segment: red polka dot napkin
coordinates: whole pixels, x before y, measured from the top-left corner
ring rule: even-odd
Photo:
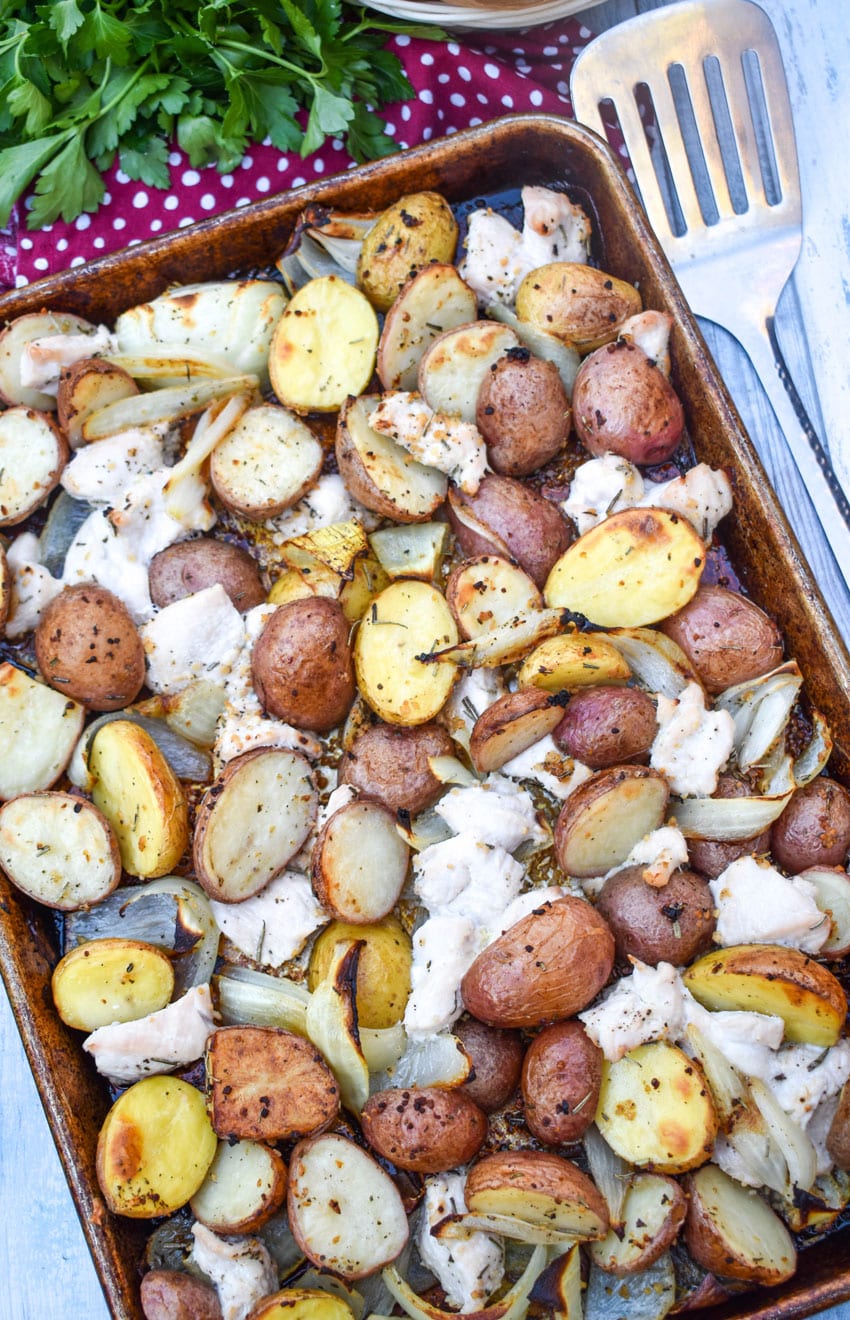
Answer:
[[[130,180],[119,168],[108,171],[106,201],[94,215],[84,214],[72,223],[57,222],[33,233],[26,229],[26,203],[19,205],[11,227],[0,241],[0,287],[23,286],[40,278],[225,211],[349,168],[353,163],[339,140],[329,142],[307,159],[284,154],[269,144],[256,145],[232,174],[219,175],[213,166],[196,171],[177,149],[170,156],[172,187],[164,192]],[[568,82],[573,60],[593,34],[576,20],[566,20],[517,32],[471,33],[447,43],[396,35],[388,44],[398,55],[416,92],[411,100],[384,108],[388,132],[402,149],[511,113],[534,111],[569,115]]]

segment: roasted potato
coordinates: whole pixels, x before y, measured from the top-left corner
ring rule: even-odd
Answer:
[[[254,646],[252,656],[252,681],[263,708],[271,715],[301,728],[325,733],[343,722],[355,697],[354,671],[349,643],[349,626],[338,603],[327,598],[317,597],[312,599],[297,600],[278,608],[268,621]]]
[[[533,271],[524,278],[516,296],[516,312],[521,321],[526,321],[539,330],[547,332],[581,353],[588,353],[615,339],[623,322],[642,310],[641,296],[633,286],[591,266],[565,262],[553,262]]]
[[[149,575],[151,600],[157,608],[163,608],[176,601],[216,584],[222,586],[235,607],[244,613],[262,603],[266,598],[257,563],[245,549],[230,542],[216,540],[210,537],[201,538],[178,542],[157,553],[150,562]]]
[[[850,1087],[846,1082],[840,1093],[838,1105],[830,1125],[826,1140],[827,1150],[835,1165],[845,1171],[850,1170]]]
[[[219,1141],[217,1151],[203,1183],[191,1199],[190,1207],[195,1218],[215,1232],[225,1234],[240,1234],[253,1232],[264,1224],[278,1210],[285,1200],[287,1184],[287,1172],[283,1157],[274,1147],[264,1143],[246,1140]]]
[[[419,1173],[433,1173],[455,1168],[469,1162],[481,1148],[487,1135],[487,1117],[466,1093],[457,1088],[412,1088],[381,1091],[372,1096],[363,1109],[361,1120],[365,1139],[378,1154],[400,1168]]]
[[[145,677],[145,656],[141,637],[126,606],[116,595],[95,583],[66,587],[47,606],[35,631],[35,651],[40,673],[49,685],[92,710],[117,711],[132,702],[143,685]]]
[[[418,372],[418,390],[428,405],[436,412],[459,417],[465,422],[474,423],[479,390],[491,367],[504,353],[521,346],[516,333],[509,327],[487,320],[480,320],[445,331],[434,340],[421,359]]]
[[[484,477],[475,496],[466,496],[452,488],[447,506],[449,521],[462,552],[467,556],[494,554],[514,559],[528,574],[538,587],[543,587],[553,566],[571,543],[572,533],[569,524],[554,504],[513,478],[493,474]]]
[[[406,195],[383,211],[364,239],[357,267],[357,283],[379,312],[388,310],[411,275],[432,263],[451,263],[454,258],[458,235],[457,223],[446,200],[437,192],[425,191]]]
[[[48,414],[22,407],[0,411],[0,528],[18,525],[44,503],[57,485],[69,455],[67,441]]]
[[[574,693],[553,733],[554,742],[565,752],[593,769],[604,769],[619,764],[647,762],[658,727],[655,705],[651,697],[640,688],[601,685],[586,688]]]
[[[109,822],[117,838],[123,867],[131,875],[150,879],[167,874],[177,865],[188,843],[189,834],[187,801],[179,782],[150,734],[138,725],[126,720],[116,720],[105,724],[94,734],[89,751],[89,770],[95,781],[92,796],[94,802]]]
[[[380,433],[371,426],[370,419],[380,402],[380,396],[369,395],[349,399],[340,410],[336,431],[335,450],[339,470],[351,495],[368,509],[401,523],[428,522],[446,498],[447,479],[442,472],[418,462],[403,448],[388,436]]]
[[[252,1308],[245,1320],[354,1320],[354,1313],[344,1296],[323,1290],[301,1287],[297,1288],[286,1288],[263,1299]],[[325,1278],[320,1276],[324,1284]]]
[[[571,1162],[551,1152],[520,1150],[486,1155],[471,1166],[467,1178],[465,1195],[469,1211],[475,1215],[496,1215],[519,1219],[532,1226],[551,1230],[586,1240],[604,1237],[608,1228],[608,1213],[605,1201],[591,1179]]]
[[[617,872],[606,880],[597,898],[597,908],[614,934],[618,959],[624,960],[633,957],[653,966],[664,960],[680,968],[711,948],[716,921],[712,895],[706,880],[691,870],[676,870],[662,887],[647,883],[642,866],[631,866]]]
[[[21,793],[32,792],[49,788],[58,780],[67,766],[82,731],[85,718],[85,708],[35,679],[7,661],[0,664],[0,738],[6,751],[0,763],[0,799],[10,799]]]
[[[474,321],[477,315],[477,297],[452,265],[434,262],[413,275],[403,286],[386,315],[378,347],[377,372],[384,390],[412,390],[416,388],[419,362],[430,343],[446,330]]]
[[[718,1127],[718,1120],[707,1083],[699,1064],[676,1046],[664,1041],[657,1041],[634,1048],[615,1062],[604,1061],[601,1087],[596,1115],[597,1125],[611,1148],[628,1162],[658,1173],[681,1173],[705,1163],[710,1158]]]
[[[476,721],[471,734],[469,749],[472,762],[478,774],[486,774],[496,770],[553,732],[561,720],[565,694],[551,693],[542,688],[532,687],[507,693],[490,705]]]
[[[227,1026],[214,1031],[208,1043],[206,1065],[210,1118],[216,1134],[223,1139],[239,1138],[265,1143],[310,1134],[331,1125],[339,1111],[339,1089],[331,1070],[311,1041],[277,1027]]]
[[[835,780],[821,775],[795,792],[789,803],[771,829],[770,848],[776,863],[794,875],[812,866],[824,867],[844,865],[850,850],[850,792]]]
[[[374,310],[362,293],[337,275],[329,275],[311,280],[300,289],[286,306],[275,327],[269,351],[268,366],[272,386],[280,402],[297,413],[337,411],[349,396],[359,395],[369,383],[375,364],[379,329]]]
[[[632,1177],[625,1195],[622,1210],[622,1223],[604,1238],[588,1244],[591,1258],[600,1269],[619,1276],[642,1272],[655,1262],[675,1241],[684,1222],[687,1209],[687,1199],[679,1183],[669,1177],[646,1173],[636,1173]]]
[[[508,351],[491,366],[478,391],[475,422],[486,442],[489,462],[495,472],[512,477],[526,476],[549,462],[565,447],[570,432],[571,418],[570,403],[557,368],[554,364],[532,356],[524,346]]]
[[[307,425],[287,409],[270,404],[260,404],[246,410],[236,424],[215,447],[210,458],[210,478],[217,495],[225,506],[250,519],[260,521],[276,516],[296,503],[318,479],[323,461],[323,446]]]
[[[431,584],[414,580],[399,579],[383,591],[373,602],[359,626],[354,646],[354,664],[361,695],[380,718],[388,723],[408,726],[429,723],[443,707],[456,680],[457,668],[453,662],[426,664],[419,658],[435,647],[454,645],[458,639],[456,625],[443,595]]]
[[[555,855],[562,870],[568,875],[580,878],[599,876],[624,863],[635,844],[663,823],[670,791],[663,776],[648,767],[636,766],[617,766],[598,772],[578,786],[561,808],[555,830]]]
[[[556,1023],[544,1028],[533,1040],[523,1060],[521,1083],[526,1123],[532,1135],[547,1144],[560,1145],[579,1140],[595,1118],[602,1076],[602,1052],[590,1039],[579,1021],[571,1020]]]
[[[677,643],[687,656],[706,690],[712,694],[767,673],[782,662],[782,639],[775,622],[750,600],[738,593],[717,585],[700,586],[686,605],[659,624],[660,629]]]
[[[519,1084],[524,1049],[521,1034],[517,1031],[491,1027],[466,1014],[454,1026],[453,1033],[460,1041],[472,1063],[472,1074],[462,1085],[463,1091],[486,1113],[495,1112],[508,1102]]]
[[[345,804],[333,813],[319,832],[312,852],[312,879],[314,891],[320,903],[337,919],[354,924],[371,924],[389,915],[399,898],[407,876],[410,849],[397,830],[394,814],[379,802],[364,797]]]
[[[687,840],[689,860],[692,867],[709,879],[716,878],[734,861],[745,855],[756,855],[765,853],[770,849],[771,831],[767,829],[755,836],[734,841],[705,838],[691,838]],[[749,796],[752,790],[744,781],[730,774],[721,774],[714,797],[726,799]]]
[[[735,1181],[714,1164],[708,1164],[686,1179],[685,1188],[688,1200],[688,1209],[683,1239],[693,1259],[720,1278],[742,1279],[751,1284],[772,1286],[789,1279],[796,1269],[796,1251],[788,1230],[763,1197]]]
[[[376,923],[363,925],[332,921],[318,936],[312,947],[308,971],[308,985],[311,991],[326,979],[338,942],[346,940],[356,940],[361,944],[356,973],[356,1006],[359,1027],[384,1030],[401,1022],[410,990],[411,940],[398,918],[391,915]]]
[[[132,1022],[157,1011],[169,1003],[174,987],[174,972],[167,954],[153,945],[139,940],[111,937],[90,940],[69,950],[54,968],[51,984],[54,1003],[61,1019],[69,1026],[88,1033],[114,1022]]]
[[[21,405],[31,409],[52,410],[56,408],[56,398],[50,394],[22,384],[21,370],[25,348],[36,341],[58,335],[96,335],[96,326],[76,315],[51,309],[22,315],[5,324],[0,333],[0,401],[10,407]]]
[[[543,606],[542,594],[526,572],[513,562],[496,555],[482,555],[460,562],[452,572],[446,585],[446,597],[463,638],[475,637],[509,623],[514,618]]]
[[[547,901],[509,929],[480,953],[463,978],[461,989],[465,1009],[479,1020],[496,1027],[532,1027],[574,1015],[589,1004],[606,982],[613,966],[614,939],[607,925],[586,900],[569,896],[552,903]]]
[[[545,688],[551,692],[566,691],[572,692],[588,687],[626,684],[631,676],[630,667],[617,648],[601,633],[578,632],[574,628],[543,641],[524,660],[517,675],[518,687],[536,686]]]
[[[348,784],[380,802],[392,812],[404,811],[416,815],[435,803],[446,787],[434,775],[429,762],[432,757],[452,755],[454,748],[451,738],[441,726],[431,723],[407,727],[378,723],[364,730],[343,755],[339,768],[339,784]]]
[[[122,368],[100,358],[84,358],[63,369],[60,374],[56,401],[58,422],[73,449],[83,443],[82,425],[89,416],[107,405],[138,393],[138,387],[132,377]]]
[[[145,1320],[222,1320],[222,1313],[217,1292],[212,1285],[179,1269],[154,1269],[145,1274],[140,1285],[140,1299]]]
[[[639,466],[659,464],[672,457],[678,446],[684,430],[684,413],[681,403],[668,378],[641,348],[625,339],[596,350],[584,360],[577,375],[573,392],[574,426],[579,439],[588,451],[597,458],[612,452]]]
[[[65,792],[22,793],[0,808],[0,864],[8,877],[18,889],[49,907],[69,911],[98,902],[115,889],[121,879],[121,862],[118,843],[108,821],[91,802]]]

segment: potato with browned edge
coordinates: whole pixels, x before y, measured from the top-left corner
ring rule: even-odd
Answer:
[[[458,233],[457,223],[448,202],[437,192],[423,191],[403,196],[381,213],[374,225],[365,236],[357,266],[357,284],[379,311],[387,311],[410,276],[432,262],[449,263],[454,259]]]
[[[511,348],[489,368],[478,391],[475,422],[486,443],[488,459],[494,472],[513,477],[527,476],[553,459],[566,445],[571,426],[571,407],[560,374],[554,363],[532,356],[526,347]]]
[[[524,1051],[523,1039],[518,1031],[492,1027],[465,1013],[454,1026],[453,1033],[460,1041],[472,1064],[472,1074],[462,1085],[462,1089],[486,1113],[495,1112],[508,1102],[518,1086]]]
[[[363,1134],[367,1142],[379,1155],[405,1170],[421,1173],[442,1172],[467,1163],[481,1149],[487,1134],[487,1117],[467,1094],[456,1088],[412,1087],[390,1089],[378,1092],[369,1099],[361,1114]]]
[[[296,600],[278,608],[268,621],[254,646],[252,657],[252,676],[254,688],[263,707],[270,715],[302,728],[318,732],[328,732],[342,722],[351,707],[356,691],[352,656],[349,644],[349,625],[338,602],[323,596]]]
[[[595,1118],[602,1076],[602,1051],[590,1039],[579,1020],[557,1022],[544,1028],[532,1042],[523,1061],[521,1083],[526,1122],[531,1134],[547,1144],[564,1144],[579,1140]]]
[[[658,464],[670,458],[677,448],[684,429],[684,414],[681,402],[666,376],[641,348],[626,340],[619,340],[592,353],[579,368],[573,391],[573,414],[576,433],[587,450],[596,457],[612,452],[639,466]]]
[[[618,960],[634,957],[653,966],[663,961],[681,967],[711,948],[716,921],[712,895],[706,880],[691,870],[675,870],[665,885],[658,887],[649,883],[644,877],[644,867],[638,865],[624,868],[607,879],[597,898],[597,908],[614,934]]]
[[[826,867],[844,865],[850,850],[850,792],[835,780],[822,775],[796,791],[771,829],[771,851],[776,862],[790,873],[797,874],[811,867]]]
[[[143,685],[145,674],[145,656],[140,634],[127,608],[119,598],[105,588],[93,583],[66,587],[46,608],[35,631],[35,654],[42,678],[52,687],[91,710],[108,711],[120,709],[132,702]]]
[[[572,528],[555,505],[524,484],[510,477],[490,473],[483,479],[475,496],[464,495],[456,488],[451,489],[447,506],[449,521],[461,550],[466,557],[488,554],[496,554],[515,559],[539,587],[543,587],[553,566],[572,542]]]
[[[145,1320],[222,1320],[222,1313],[217,1293],[212,1285],[181,1270],[157,1269],[148,1272],[141,1281],[140,1296]]]
[[[593,769],[605,769],[615,765],[647,761],[658,729],[656,707],[651,697],[643,689],[609,685],[588,687],[573,694],[553,735],[555,743],[571,756]]]
[[[702,585],[683,608],[660,623],[658,628],[680,646],[692,664],[707,691],[714,694],[767,673],[782,662],[782,638],[775,622],[750,600],[738,593],[717,585]]]
[[[454,755],[454,745],[448,733],[441,726],[430,723],[417,726],[396,726],[379,722],[363,731],[343,755],[339,768],[339,784],[348,784],[380,802],[393,812],[406,811],[415,816],[430,806],[440,797],[445,787],[434,775],[429,763],[430,757]]]
[[[846,1082],[841,1091],[837,1107],[826,1138],[826,1146],[833,1163],[840,1169],[846,1171],[850,1170],[850,1086]]]
[[[770,847],[771,832],[769,828],[755,836],[736,840],[719,840],[707,838],[691,838],[687,840],[689,863],[695,870],[710,879],[716,878],[734,861],[741,857],[766,853]],[[731,774],[721,774],[713,797],[725,799],[752,796],[752,790],[746,782]]]
[[[363,1028],[382,1029],[393,1027],[403,1018],[410,989],[410,974],[412,962],[412,941],[397,916],[391,914],[379,922],[362,925],[333,920],[319,934],[312,947],[308,970],[308,988],[312,991],[325,980],[333,962],[337,943],[346,940],[356,940],[361,945],[355,980],[358,1025]]]
[[[164,549],[152,558],[149,570],[149,584],[152,603],[159,608],[163,608],[185,597],[217,584],[223,587],[234,606],[243,613],[264,602],[266,598],[257,563],[245,549],[235,544],[206,537],[178,542]]]

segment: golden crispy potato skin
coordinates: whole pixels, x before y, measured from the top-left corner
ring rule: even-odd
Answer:
[[[527,1125],[533,1136],[548,1144],[565,1144],[578,1140],[594,1120],[602,1078],[602,1052],[589,1038],[580,1022],[572,1020],[556,1023],[544,1028],[532,1042],[523,1061],[521,1085]]]
[[[181,1270],[159,1269],[149,1271],[142,1280],[140,1287],[140,1296],[145,1320],[222,1320],[222,1313],[215,1287]]]
[[[501,1108],[513,1095],[519,1083],[524,1047],[521,1035],[516,1031],[491,1027],[468,1015],[464,1015],[453,1028],[454,1035],[460,1040],[472,1063],[473,1073],[462,1085],[463,1091],[487,1114]]]
[[[539,587],[543,587],[554,564],[572,541],[571,527],[555,505],[516,479],[496,474],[489,474],[483,478],[476,496],[462,496],[458,490],[451,490],[448,506],[449,521],[465,556],[470,557],[485,554],[506,554],[515,559]],[[482,531],[473,530],[462,519],[465,509]]]
[[[393,812],[403,810],[415,815],[432,805],[442,794],[444,786],[434,775],[429,764],[429,757],[453,755],[454,747],[449,735],[440,725],[430,724],[407,727],[379,723],[361,733],[342,757],[339,770],[339,784],[347,784],[374,798]]]
[[[210,1038],[206,1062],[211,1120],[216,1133],[224,1139],[232,1137],[271,1142],[318,1131],[333,1122],[339,1110],[339,1089],[332,1073],[319,1052],[308,1040],[279,1028],[231,1026],[218,1029]]]
[[[264,602],[266,597],[256,562],[246,550],[232,543],[202,537],[176,543],[159,552],[151,561],[149,575],[151,599],[157,607],[162,608],[189,595],[219,583],[224,588],[234,606],[243,613]]]
[[[850,848],[850,793],[834,779],[818,777],[795,793],[771,830],[771,850],[776,861],[789,872],[796,874],[810,867],[844,865]]]
[[[713,1165],[707,1165],[684,1180],[688,1209],[684,1232],[684,1242],[693,1259],[720,1278],[741,1279],[751,1284],[776,1285],[791,1277],[796,1270],[796,1250],[786,1227],[762,1197],[742,1187]]]
[[[336,944],[344,940],[356,940],[362,943],[356,974],[356,1004],[359,1027],[385,1030],[402,1020],[410,990],[410,973],[412,954],[410,937],[396,916],[392,915],[375,924],[363,925],[333,921],[319,934],[312,948],[308,972],[308,986],[311,991],[325,979],[333,958]]]
[[[710,949],[716,922],[712,895],[707,882],[693,871],[677,869],[662,888],[646,883],[641,865],[618,871],[606,881],[597,899],[597,908],[614,933],[618,959],[624,960],[632,956],[653,966],[663,961],[682,966]]]
[[[603,769],[620,764],[648,761],[650,750],[658,729],[655,703],[643,689],[604,685],[587,688],[574,694],[566,708],[563,717],[553,733],[554,740],[563,750],[593,769]]]
[[[358,285],[379,311],[387,311],[408,279],[431,262],[453,262],[459,229],[446,199],[436,192],[426,191],[404,196],[383,212],[364,240],[357,270]]]
[[[606,923],[586,900],[569,896],[553,903],[549,901],[521,920],[482,951],[465,975],[461,986],[464,1005],[473,1016],[490,1025],[500,1027],[532,1027],[574,1015],[591,1002],[607,980],[613,966],[614,938]]]
[[[570,429],[571,417],[570,404],[557,367],[553,363],[532,357],[527,348],[511,349],[493,365],[479,388],[476,409],[476,425],[486,441],[489,461],[494,471],[512,477],[521,477],[532,473],[556,456],[566,444]]]
[[[582,353],[587,353],[615,339],[624,321],[642,310],[641,296],[634,286],[591,266],[567,262],[553,262],[528,273],[517,292],[516,311],[519,318],[552,335]]]
[[[278,608],[269,620],[254,647],[252,659],[253,684],[262,705],[269,714],[301,728],[326,733],[342,722],[351,706],[355,693],[354,669],[348,640],[349,626],[338,603],[328,598],[317,597],[293,601]]]
[[[65,588],[46,608],[35,632],[35,651],[40,673],[50,686],[92,710],[107,711],[121,709],[137,696],[145,677],[145,659],[141,637],[125,605],[111,592],[93,583]]]
[[[458,1089],[432,1088],[387,1089],[372,1096],[364,1108],[361,1117],[364,1136],[375,1151],[401,1168],[418,1173],[437,1173],[466,1163],[481,1149],[487,1134],[487,1117],[468,1095]]]
[[[103,725],[93,737],[89,755],[89,767],[96,780],[92,795],[93,801],[109,822],[117,838],[123,867],[130,874],[147,879],[167,874],[178,864],[189,841],[188,804],[180,783],[150,734],[134,722],[118,719]]]
[[[680,610],[659,624],[660,630],[679,644],[693,665],[701,682],[709,693],[714,694],[768,672],[781,663],[783,647],[781,635],[774,621],[752,602],[738,593],[716,585],[700,586],[690,601]]]
[[[595,457],[614,452],[640,467],[669,460],[677,448],[684,429],[684,413],[680,400],[664,373],[633,343],[622,340],[599,349],[584,360],[576,377],[573,394],[574,424],[581,443]]]
[[[609,1145],[624,1159],[654,1172],[676,1174],[698,1167],[710,1159],[718,1126],[717,1115],[702,1068],[679,1048],[664,1041],[655,1041],[635,1048],[613,1063],[602,1062],[602,1082],[596,1114],[596,1123]]]

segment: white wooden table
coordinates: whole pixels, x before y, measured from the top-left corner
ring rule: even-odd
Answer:
[[[780,307],[779,332],[791,373],[819,431],[832,445],[844,444],[850,467],[850,238],[850,175],[845,160],[850,132],[850,21],[845,0],[760,0],[776,26],[783,51],[795,114],[806,217],[803,253],[792,288]],[[0,993],[0,1320],[38,1320],[60,1314],[68,1320],[110,1320],[5,997]],[[829,559],[758,384],[740,350],[724,332],[704,326],[720,369],[756,442],[845,638],[850,640],[850,601]],[[597,31],[667,0],[609,0],[586,14],[587,25]],[[833,1320],[850,1320],[850,1302],[829,1313]]]

